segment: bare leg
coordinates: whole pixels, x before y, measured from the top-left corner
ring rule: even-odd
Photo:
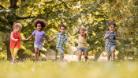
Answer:
[[[35,48],[35,61],[38,61],[39,59],[39,54],[40,56],[39,49],[37,48]]]
[[[46,52],[45,54],[45,60],[47,60],[47,56],[48,56]]]
[[[59,59],[57,58],[58,54],[58,50],[55,55],[55,60]]]
[[[84,52],[84,57],[86,62],[88,59],[88,52]]]
[[[64,53],[60,53],[60,60],[63,61],[64,57]]]
[[[111,59],[111,54],[109,52],[107,56],[108,61],[112,60]]]
[[[81,61],[82,52],[78,52],[78,61]]]
[[[112,53],[112,60],[115,60],[115,48]]]
[[[17,48],[13,48],[15,49],[11,49],[12,61],[14,64],[16,56],[19,49]]]

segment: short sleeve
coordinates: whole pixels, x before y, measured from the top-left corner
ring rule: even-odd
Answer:
[[[46,37],[46,35],[44,31],[43,32],[43,37]]]
[[[36,31],[35,29],[32,33],[33,37],[35,35]]]

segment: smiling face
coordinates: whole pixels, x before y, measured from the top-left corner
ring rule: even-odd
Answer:
[[[20,23],[15,23],[13,27],[13,31],[18,32],[21,30],[22,26]]]
[[[36,27],[37,30],[40,31],[42,30],[42,27],[40,23],[38,23]]]
[[[14,30],[16,32],[20,31],[20,28],[19,27],[15,27]]]
[[[109,27],[109,31],[115,31],[115,26],[114,25],[110,25]]]
[[[80,28],[79,33],[80,35],[85,37],[86,35],[86,29],[82,28]]]
[[[65,27],[61,26],[60,28],[60,32],[63,33],[65,33]]]

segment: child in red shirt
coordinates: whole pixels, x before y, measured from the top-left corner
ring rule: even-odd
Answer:
[[[10,39],[10,48],[12,59],[13,64],[15,61],[15,57],[17,53],[21,46],[21,33],[20,32],[22,28],[22,25],[19,23],[14,23],[13,26],[13,31],[11,32]],[[24,38],[24,40],[25,40],[25,39]]]

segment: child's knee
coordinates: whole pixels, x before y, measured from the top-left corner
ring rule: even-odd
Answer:
[[[35,54],[39,54],[39,51],[35,51]]]

